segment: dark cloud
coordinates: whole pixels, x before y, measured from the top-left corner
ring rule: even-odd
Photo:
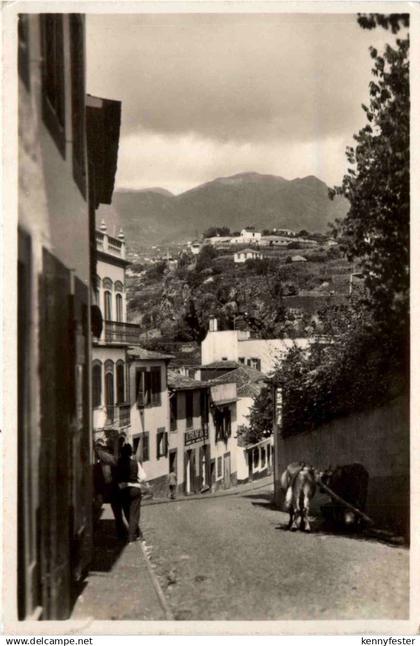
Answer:
[[[390,36],[384,30],[364,31],[358,26],[354,15],[258,14],[143,14],[133,15],[89,15],[87,21],[88,91],[123,101],[122,135],[130,145],[130,160],[133,153],[133,140],[141,146],[140,133],[166,137],[166,150],[188,136],[211,142],[215,157],[220,159],[225,155],[217,153],[217,145],[231,144],[239,152],[242,145],[251,144],[260,150],[272,146],[269,157],[275,157],[275,150],[289,146],[291,157],[296,158],[293,146],[326,140],[351,142],[352,135],[364,122],[360,104],[367,99],[371,65],[367,46],[374,44],[380,49]],[[125,155],[123,144],[120,155]]]

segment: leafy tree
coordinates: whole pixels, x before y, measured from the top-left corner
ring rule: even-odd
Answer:
[[[349,259],[357,263],[364,276],[366,294],[361,301],[351,300],[346,307],[327,309],[320,313],[324,331],[331,341],[327,344],[320,341],[313,344],[309,352],[293,347],[275,373],[274,383],[283,387],[283,432],[287,434],[314,428],[334,418],[377,406],[406,391],[408,386],[409,296],[409,70],[408,57],[409,39],[408,35],[396,39],[394,46],[387,45],[382,56],[372,47],[370,51],[374,63],[369,106],[363,106],[368,122],[354,137],[356,145],[347,150],[349,169],[342,182],[330,195],[341,194],[348,199],[350,206],[347,216],[336,225],[335,233]],[[378,25],[390,29],[395,33],[408,25],[408,16],[359,15],[359,24],[368,30]],[[255,402],[251,427],[258,429],[257,412],[262,413]],[[266,416],[272,415],[272,403],[267,402]]]
[[[255,398],[250,410],[249,418],[249,429],[244,430],[245,439],[246,443],[255,443],[272,434],[273,414],[273,402],[272,387],[263,387],[260,392]]]
[[[226,226],[218,227],[212,226],[214,227],[210,227],[204,232],[203,236],[204,238],[208,238],[218,236],[229,236],[230,234],[230,228]]]
[[[369,48],[374,64],[372,72],[374,77],[370,84],[370,101],[368,106],[362,106],[368,122],[354,137],[356,145],[347,149],[347,157],[350,167],[343,179],[342,185],[333,191],[346,197],[350,204],[349,213],[337,227],[342,244],[350,260],[358,259],[368,293],[365,306],[373,311],[375,323],[389,331],[396,326],[404,328],[404,334],[408,331],[410,180],[409,163],[410,129],[409,63],[408,59],[409,39],[408,33],[404,38],[397,38],[394,46],[387,45],[381,56],[375,48]],[[378,25],[391,29],[395,33],[408,25],[408,16],[403,14],[386,15],[369,14],[359,16],[358,20],[361,27],[370,29]]]
[[[216,249],[212,245],[206,244],[208,245],[204,245],[197,256],[196,265],[196,270],[201,271],[210,267],[217,256],[218,255]]]

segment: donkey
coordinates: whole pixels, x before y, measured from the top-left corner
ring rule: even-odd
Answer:
[[[280,480],[281,487],[285,493],[285,505],[286,509],[289,513],[289,522],[287,528],[294,532],[300,528],[307,532],[311,531],[309,516],[310,503],[316,491],[317,482],[320,476],[313,467],[307,465],[303,462],[290,463],[283,473]]]

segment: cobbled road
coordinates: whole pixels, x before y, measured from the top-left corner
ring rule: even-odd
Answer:
[[[142,525],[153,566],[176,620],[191,620],[406,619],[408,615],[409,569],[409,551],[405,548],[388,545],[377,541],[315,532],[310,534],[286,532],[283,528],[287,521],[287,515],[271,507],[271,488],[233,496],[172,502],[165,504],[145,506],[142,511]]]

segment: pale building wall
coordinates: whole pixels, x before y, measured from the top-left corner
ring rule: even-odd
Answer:
[[[201,356],[202,364],[205,365],[221,360],[225,358],[232,361],[238,361],[238,352],[237,331],[231,330],[225,330],[227,331],[208,332],[206,338],[202,341],[201,348]]]
[[[228,404],[231,412],[231,434],[227,441],[220,440],[216,442],[216,432],[213,415],[210,412],[209,419],[209,437],[211,448],[211,459],[215,459],[216,486],[222,486],[224,476],[223,471],[223,462],[226,454],[230,453],[230,464],[232,485],[236,484],[237,476],[236,453],[237,418],[236,401],[232,401],[232,403]],[[237,396],[237,390],[236,383],[227,383],[211,387],[211,399],[216,405],[224,401],[236,400]],[[222,471],[218,470],[218,458],[222,458]]]
[[[309,347],[310,339],[248,339],[238,341],[238,358],[245,359],[259,358],[261,362],[261,371],[265,374],[269,374],[275,370],[277,363],[282,361],[287,353],[292,347],[296,346],[300,348],[305,348]]]
[[[129,440],[132,444],[135,437],[144,432],[149,432],[149,460],[144,463],[144,466],[147,476],[149,482],[157,479],[166,477],[169,472],[168,467],[168,457],[163,457],[157,458],[157,435],[158,429],[163,429],[169,434],[169,399],[167,385],[167,375],[166,362],[162,360],[148,361],[135,360],[131,362],[129,367],[130,383],[130,406],[131,424]],[[136,368],[154,367],[159,365],[161,369],[161,404],[158,406],[150,406],[140,409],[137,406],[137,393],[135,392],[136,382]]]

